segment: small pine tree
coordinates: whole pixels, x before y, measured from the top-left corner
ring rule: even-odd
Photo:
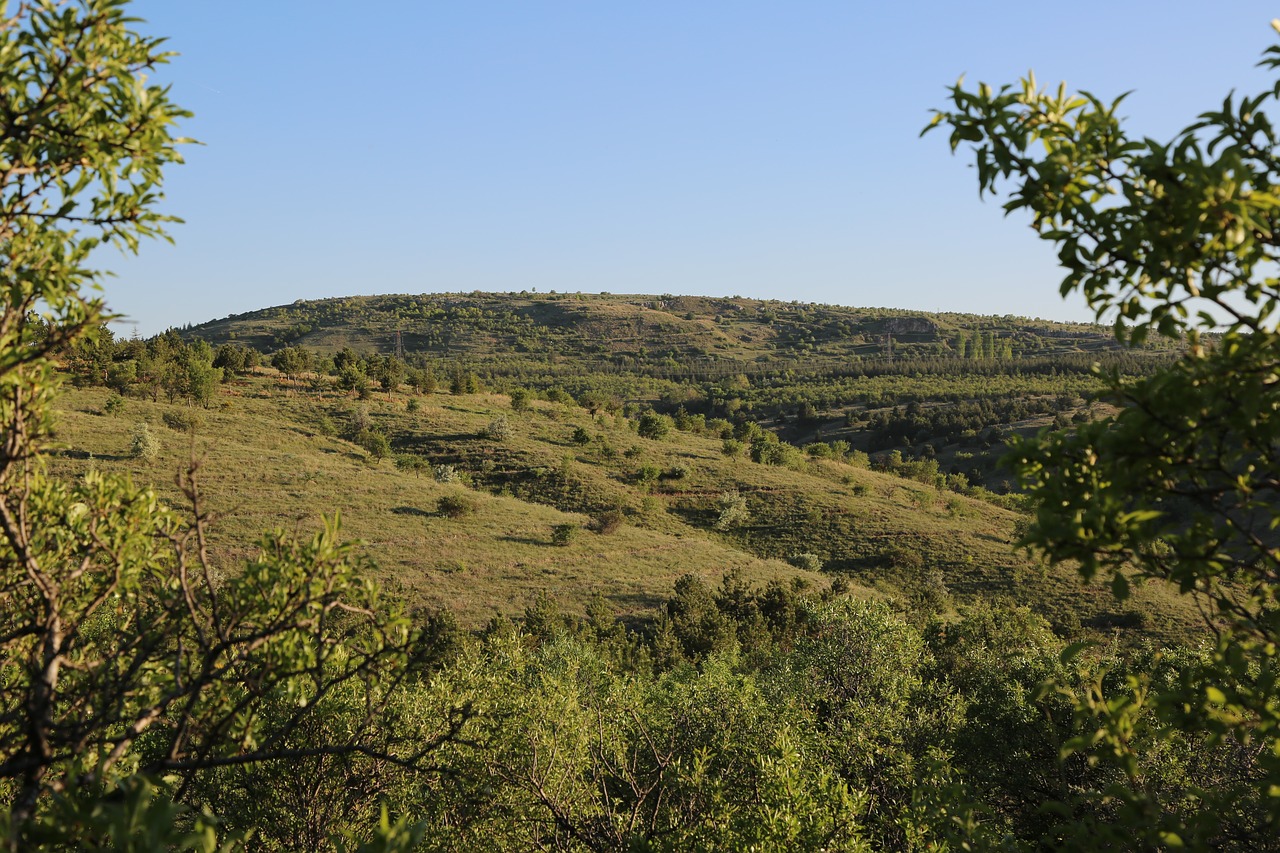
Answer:
[[[130,455],[135,458],[139,458],[148,461],[155,459],[159,452],[161,446],[157,438],[152,434],[146,421],[140,421],[132,430],[130,436]]]
[[[499,415],[490,422],[486,427],[483,434],[486,438],[496,441],[505,441],[511,437],[512,431],[509,421],[504,415]]]

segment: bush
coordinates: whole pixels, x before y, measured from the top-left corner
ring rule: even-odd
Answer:
[[[513,411],[524,411],[529,408],[531,395],[528,390],[522,388],[518,388],[511,391],[510,396],[510,403]]]
[[[448,484],[449,483],[455,483],[459,481],[459,475],[454,465],[442,464],[434,467],[434,477],[437,482]]]
[[[823,561],[818,555],[811,553],[799,553],[791,555],[787,558],[787,562],[793,566],[800,569],[817,572],[822,570],[823,565]]]
[[[114,393],[109,396],[104,405],[104,411],[110,415],[115,415],[123,411],[125,404],[125,399],[119,393]]]
[[[717,499],[716,506],[720,512],[713,528],[723,531],[743,525],[750,521],[751,516],[745,497],[735,490],[723,492]]]
[[[578,529],[578,525],[565,523],[552,526],[551,544],[558,546],[567,546],[575,539]]]
[[[452,519],[459,519],[474,514],[477,508],[477,502],[471,496],[463,494],[447,495],[438,499],[437,510],[440,514]]]
[[[383,459],[391,453],[390,442],[382,432],[371,430],[364,430],[357,435],[356,443],[366,451],[375,461]]]
[[[420,409],[420,402],[415,398],[410,398],[406,404],[406,411],[410,413],[417,413]]]
[[[162,414],[162,419],[166,426],[176,431],[183,432],[192,432],[196,430],[201,422],[199,415],[193,411],[171,410]]]
[[[130,456],[149,461],[155,459],[160,449],[160,443],[151,432],[146,421],[140,421],[132,430],[130,436]]]
[[[576,427],[572,436],[572,441],[579,446],[584,446],[590,443],[591,437],[588,431],[582,427]]]
[[[642,437],[657,440],[665,437],[670,431],[673,422],[669,417],[651,412],[646,412],[640,417],[637,428],[638,434]]]
[[[621,510],[614,508],[601,513],[595,517],[593,526],[595,531],[599,534],[606,535],[614,533],[620,528],[624,522],[624,515]]]
[[[393,460],[397,470],[414,473],[416,475],[420,475],[423,469],[427,467],[427,462],[423,457],[413,454],[396,454]]]
[[[505,415],[500,415],[491,421],[485,428],[483,432],[483,436],[488,439],[495,441],[506,441],[512,436],[512,430],[509,422]]]

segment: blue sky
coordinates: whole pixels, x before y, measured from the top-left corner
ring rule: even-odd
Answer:
[[[141,335],[298,299],[356,294],[483,290],[709,294],[1075,319],[1091,317],[1080,301],[1059,299],[1053,250],[991,200],[980,202],[966,158],[950,155],[943,135],[917,136],[960,73],[970,81],[1013,82],[1026,73],[1109,97],[1134,89],[1124,111],[1136,132],[1167,137],[1235,88],[1247,93],[1269,85],[1254,63],[1275,37],[1267,22],[1277,13],[1260,2],[1073,3],[637,2],[295,2],[283,0],[139,0],[132,9],[180,55],[163,73],[177,102],[197,113],[182,130],[201,141],[167,177],[165,209],[187,220],[173,230],[176,245],[145,244],[139,257],[102,256],[117,276],[104,285],[110,308],[129,317]]]

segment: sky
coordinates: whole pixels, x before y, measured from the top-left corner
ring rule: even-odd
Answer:
[[[152,241],[135,257],[108,251],[98,261],[116,275],[103,284],[108,307],[128,319],[121,331],[145,334],[298,300],[357,294],[519,290],[741,296],[864,306],[1092,320],[1080,298],[1060,299],[1053,247],[1037,239],[1022,216],[1005,217],[997,199],[980,200],[969,159],[951,154],[944,134],[918,135],[957,79],[1013,84],[1033,68],[1041,83],[1065,82],[1108,99],[1132,89],[1122,112],[1134,133],[1168,138],[1234,89],[1251,94],[1271,85],[1255,62],[1276,37],[1268,24],[1276,10],[1253,0],[1076,3],[663,2],[385,0],[360,4],[327,0],[135,0],[138,30],[165,37],[178,56],[159,73],[177,103],[196,113],[179,131],[200,141],[166,177],[163,210],[186,220],[172,229],[175,245]]]

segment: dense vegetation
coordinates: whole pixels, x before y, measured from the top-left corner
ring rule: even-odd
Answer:
[[[1220,147],[1214,160],[1188,131],[1172,146],[1127,140],[1109,104],[1035,90],[953,89],[952,145],[975,141],[982,189],[1013,179],[1012,209],[1029,208],[1042,235],[1060,244],[1067,281],[1116,322],[1114,343],[1089,327],[730,300],[485,296],[324,301],[268,311],[220,337],[212,325],[143,341],[114,341],[87,287],[93,248],[163,234],[156,208],[164,168],[179,158],[172,125],[186,115],[140,75],[165,59],[158,42],[131,33],[122,0],[26,3],[0,17],[0,236],[4,298],[0,328],[0,792],[7,849],[835,849],[1274,848],[1280,817],[1274,387],[1280,337],[1271,326],[1275,139],[1259,107],[1273,92],[1203,117]],[[313,537],[221,538],[209,503],[236,487],[248,521],[298,522],[295,507],[351,505],[373,539],[409,535],[412,558],[378,569],[328,521]],[[476,588],[506,558],[507,606],[489,617],[433,602],[425,590]],[[1107,623],[1097,586],[1065,586],[1074,571],[1106,579],[1126,618]],[[681,552],[620,596],[619,572],[651,573],[655,563],[624,561],[649,549]],[[1009,442],[1015,482],[996,484],[988,458]],[[187,458],[166,497],[130,478],[152,479]],[[1162,624],[1199,611],[1199,630]],[[54,399],[63,376],[87,387]],[[552,582],[529,579],[533,553]],[[1015,535],[1036,550],[1011,555]]]

